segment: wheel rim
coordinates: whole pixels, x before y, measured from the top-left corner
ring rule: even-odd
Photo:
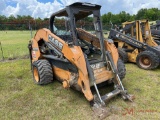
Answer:
[[[139,61],[139,63],[143,68],[147,68],[151,66],[151,59],[147,56],[142,56]]]
[[[39,76],[38,71],[36,67],[34,67],[33,70],[34,78],[36,82],[39,82]]]

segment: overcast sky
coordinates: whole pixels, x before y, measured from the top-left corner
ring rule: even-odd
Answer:
[[[44,18],[49,18],[52,13],[57,11],[65,7],[65,6],[77,1],[82,2],[89,2],[94,4],[98,4],[102,6],[101,13],[102,14],[110,12],[114,13],[118,13],[121,11],[125,11],[128,13],[132,14],[136,14],[138,10],[139,10],[142,8],[151,8],[155,7],[160,9],[160,0],[0,0],[0,15],[10,16],[11,15],[17,16],[18,15],[29,15],[35,18],[39,18],[37,17]]]

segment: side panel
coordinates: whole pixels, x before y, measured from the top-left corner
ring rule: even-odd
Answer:
[[[78,46],[69,47],[64,45],[64,48],[63,46],[62,52],[67,59],[73,64],[76,66],[77,66],[78,70],[79,77],[78,80],[78,85],[81,87],[82,91],[87,99],[89,101],[93,100],[93,96],[90,89],[90,85],[89,81],[88,74],[86,66],[86,64],[85,60],[84,55],[80,47]]]
[[[31,49],[32,57],[32,62],[37,61],[40,57],[41,56],[39,48],[37,41],[38,40],[32,39],[32,51]]]
[[[66,43],[64,41],[52,33],[51,34],[50,30],[43,28],[45,29],[42,29],[38,30],[31,42],[32,42],[32,49],[33,47],[32,52],[32,58],[33,58],[32,62],[37,60],[41,58],[42,57],[39,49],[38,43],[40,40],[44,40],[44,41],[52,44],[55,48],[61,52],[61,50],[59,46],[61,46],[63,49],[63,45]]]
[[[128,61],[135,63],[136,63],[136,59],[138,54],[139,54],[138,49],[136,49],[132,52],[128,52]]]
[[[93,95],[90,89],[90,85],[88,76],[88,72],[87,71],[85,59],[82,51],[80,47],[78,46],[68,46],[68,44],[60,38],[53,34],[50,30],[46,29],[40,29],[36,34],[33,40],[33,44],[32,45],[33,49],[36,48],[38,48],[38,50],[36,54],[37,56],[32,60],[34,61],[38,60],[41,56],[40,51],[39,53],[38,42],[39,40],[43,39],[44,41],[49,43],[50,42],[53,47],[61,53],[62,53],[63,57],[65,58],[78,68],[78,76],[79,74],[78,80],[78,84],[81,88],[87,100],[89,101],[93,100]],[[69,77],[70,77],[68,72],[61,69],[54,68],[56,72],[56,76],[62,79],[64,79],[64,78],[69,81],[70,80]]]
[[[108,71],[105,66],[104,68],[103,66],[103,68],[96,69],[92,72],[94,72],[94,76],[96,80],[96,84],[98,84],[110,79],[112,79],[114,76],[112,71]]]
[[[66,80],[70,80],[71,74],[69,71],[64,70],[57,67],[52,67],[54,72],[55,77],[59,80],[62,81]]]

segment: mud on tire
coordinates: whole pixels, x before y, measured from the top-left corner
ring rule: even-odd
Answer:
[[[33,79],[36,84],[43,85],[51,83],[53,80],[53,73],[52,68],[50,64],[47,60],[38,60],[32,63],[32,67]]]
[[[153,69],[157,68],[159,65],[159,60],[158,55],[151,51],[144,51],[139,54],[138,55],[136,59],[136,63],[138,66],[139,67],[146,70]]]

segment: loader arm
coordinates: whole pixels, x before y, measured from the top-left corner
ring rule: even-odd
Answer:
[[[110,33],[108,38],[116,40],[119,40],[128,44],[133,47],[143,50],[147,50],[155,52],[156,54],[160,56],[160,48],[158,47],[152,47],[148,45],[145,43],[143,43],[137,40],[132,37],[125,35],[122,33],[113,29],[111,29]]]

